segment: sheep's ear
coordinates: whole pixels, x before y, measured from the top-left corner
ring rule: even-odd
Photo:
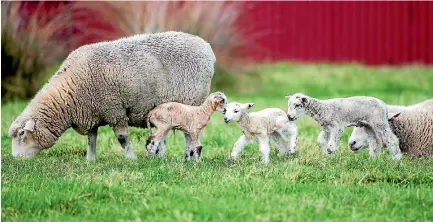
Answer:
[[[18,129],[20,126],[15,120],[11,125],[8,132],[8,136],[11,137],[15,137]]]
[[[399,113],[388,113],[388,120],[392,120],[398,117],[401,113],[402,112],[397,112]]]
[[[308,102],[308,98],[306,96],[302,96],[301,98],[301,102],[304,104],[306,104]]]
[[[285,96],[285,99],[288,100],[290,99],[290,96]]]
[[[33,132],[34,130],[35,125],[35,121],[33,120],[28,120],[25,125],[23,129],[26,130]]]

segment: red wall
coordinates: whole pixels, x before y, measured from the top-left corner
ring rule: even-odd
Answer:
[[[259,60],[276,60],[329,61],[337,62],[354,61],[370,64],[399,64],[415,62],[433,64],[433,2],[247,2],[245,7],[246,12],[239,23],[239,30],[250,30],[247,36],[254,39],[257,43],[245,50],[246,56]],[[58,2],[48,2],[45,4],[58,4]]]
[[[271,34],[257,40],[269,51],[258,50],[254,53],[250,52],[251,56],[262,59],[269,58],[273,60],[286,59],[291,59],[309,61],[357,61],[369,64],[399,64],[411,62],[433,63],[433,2],[250,2],[251,9],[245,19],[256,19],[257,25],[256,31],[262,31],[271,30]]]

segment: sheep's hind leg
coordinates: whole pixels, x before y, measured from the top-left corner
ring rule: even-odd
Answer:
[[[158,156],[160,151],[159,149],[161,144],[165,142],[164,141],[167,135],[167,132],[171,129],[167,129],[160,127],[161,128],[157,128],[157,132],[152,136],[149,137],[146,143],[146,148],[147,156],[153,156],[157,154]]]
[[[236,159],[239,154],[244,148],[244,147],[250,143],[251,143],[251,140],[248,140],[246,136],[245,135],[241,135],[235,143],[231,155],[230,154],[231,159]]]
[[[88,145],[87,152],[86,156],[87,160],[95,160],[96,158],[96,149],[97,137],[98,127],[96,127],[90,131],[88,135]]]
[[[116,136],[119,142],[124,150],[125,156],[131,159],[136,159],[136,156],[132,149],[128,135],[128,127],[126,126],[114,126],[113,129]]]

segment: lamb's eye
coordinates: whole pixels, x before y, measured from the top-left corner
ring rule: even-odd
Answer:
[[[238,113],[238,110],[234,110],[234,113]]]
[[[300,107],[300,104],[296,104],[295,107],[296,108]]]
[[[19,132],[19,136],[22,136],[24,134],[24,130],[22,130]]]
[[[226,109],[225,107],[222,113],[225,114],[226,113]]]

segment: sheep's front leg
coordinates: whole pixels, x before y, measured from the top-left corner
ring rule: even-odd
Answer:
[[[259,142],[259,149],[261,153],[262,157],[262,161],[264,164],[268,164],[269,162],[270,149],[269,144],[269,139],[267,135],[265,134],[261,135],[258,135],[257,138]]]
[[[159,144],[157,149],[156,151],[156,155],[158,155],[160,157],[165,157],[166,141],[166,135]]]
[[[231,155],[231,159],[236,159],[239,154],[244,148],[244,147],[250,143],[251,143],[251,140],[247,139],[248,138],[244,135],[241,135],[235,143]]]
[[[131,159],[136,159],[136,156],[132,149],[128,135],[128,130],[127,126],[114,126],[113,129],[118,140],[124,150],[125,156]]]
[[[88,145],[87,152],[86,156],[87,160],[95,160],[96,158],[96,149],[97,137],[98,127],[96,127],[89,132],[88,137]]]
[[[327,149],[327,147],[326,147],[329,140],[329,132],[324,129],[322,129],[319,134],[317,140],[318,146],[319,144],[320,149],[323,154],[328,154]]]
[[[202,146],[200,142],[200,132],[195,132],[197,133],[191,133],[190,135],[191,141],[189,149],[189,159],[198,160],[200,159],[202,150]]]
[[[383,139],[391,155],[392,160],[400,160],[402,156],[401,150],[400,147],[399,140],[396,135],[392,133],[391,129],[388,126],[384,131],[384,139]]]
[[[343,133],[344,129],[345,128],[338,128],[331,130],[331,131],[329,139],[327,146],[327,150],[328,154],[333,154],[336,152],[341,135]]]

